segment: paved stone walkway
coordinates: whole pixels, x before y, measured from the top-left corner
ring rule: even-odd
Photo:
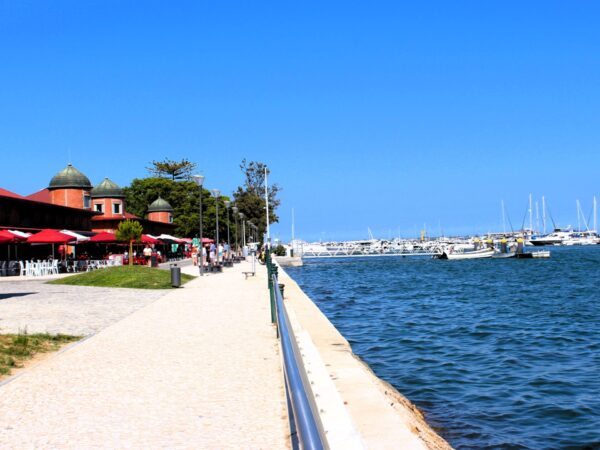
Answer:
[[[271,325],[264,267],[260,266],[258,276],[245,280],[241,272],[249,269],[250,263],[242,263],[221,273],[201,277],[166,295],[86,340],[28,370],[0,387],[0,448],[109,448],[272,449],[289,448],[289,433],[278,345]]]
[[[15,333],[25,330],[29,333],[46,332],[54,334],[58,333],[82,336],[94,334],[165,295],[169,290],[122,289],[118,288],[99,288],[83,286],[52,285],[38,279],[18,280],[0,282],[0,333]]]

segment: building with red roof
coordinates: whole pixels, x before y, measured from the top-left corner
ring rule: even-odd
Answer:
[[[113,232],[117,229],[120,222],[129,219],[140,221],[145,233],[157,235],[174,233],[175,226],[173,222],[173,209],[167,202],[160,198],[150,205],[148,211],[148,219],[138,217],[126,211],[124,190],[107,178],[93,188],[88,177],[68,163],[66,168],[59,172],[51,179],[48,187],[26,197],[0,188],[0,229],[8,228],[32,231],[48,228],[98,232],[102,231]]]

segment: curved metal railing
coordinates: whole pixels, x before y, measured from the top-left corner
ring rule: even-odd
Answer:
[[[277,269],[269,267],[269,271],[271,278],[272,295],[283,356],[284,374],[287,388],[288,402],[291,407],[291,411],[298,435],[298,443],[302,449],[319,450],[328,448],[310,384],[308,380],[301,356],[283,301],[277,278]]]

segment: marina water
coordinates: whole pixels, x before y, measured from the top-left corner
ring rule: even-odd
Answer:
[[[440,261],[427,258],[377,257],[306,260],[304,267],[285,268],[353,346],[353,351],[369,364],[376,374],[392,384],[424,412],[429,423],[457,449],[543,449],[550,448],[599,449],[600,442],[600,246],[573,248],[552,248],[552,258],[545,260],[487,259],[456,261]]]

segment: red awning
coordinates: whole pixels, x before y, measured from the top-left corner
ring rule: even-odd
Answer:
[[[76,240],[76,238],[67,234],[65,234],[59,231],[51,229],[45,229],[27,238],[27,243],[59,244],[71,242]]]
[[[91,238],[89,242],[104,243],[114,243],[118,242],[118,241],[115,234],[114,233],[106,232],[101,232]]]
[[[202,243],[205,244],[209,244],[214,243],[214,240],[212,239],[206,238],[202,238]]]

